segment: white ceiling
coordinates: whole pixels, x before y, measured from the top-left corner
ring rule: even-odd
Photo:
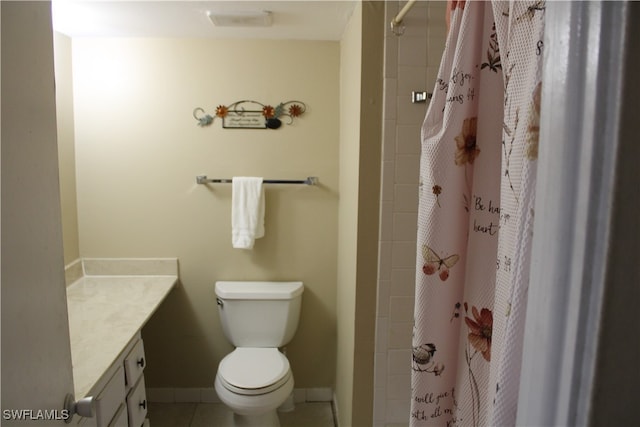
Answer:
[[[289,1],[237,1],[141,1],[119,0],[104,1],[90,0],[52,0],[53,29],[71,37],[171,37],[268,39],[329,40],[340,40],[344,29],[353,11],[356,1],[307,0]],[[268,11],[272,13],[273,24],[269,27],[215,27],[206,15],[208,11],[222,13],[257,11]]]

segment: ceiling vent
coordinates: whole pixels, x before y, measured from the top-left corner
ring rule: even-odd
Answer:
[[[226,12],[216,12],[208,11],[207,15],[213,24],[220,27],[268,27],[272,25],[272,13],[269,11],[248,11]]]

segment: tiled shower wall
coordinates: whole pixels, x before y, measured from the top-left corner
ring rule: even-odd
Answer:
[[[420,130],[428,104],[415,104],[411,102],[411,91],[432,92],[445,43],[446,29],[444,17],[446,6],[445,1],[417,1],[404,19],[404,33],[398,37],[391,31],[389,24],[406,2],[386,1],[386,12],[383,129],[383,147],[378,286],[374,391],[374,427],[407,426],[410,418],[410,369],[414,300],[420,147]]]

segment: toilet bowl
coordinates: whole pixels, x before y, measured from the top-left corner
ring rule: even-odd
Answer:
[[[274,348],[237,348],[220,362],[215,381],[215,388],[220,400],[232,410],[236,416],[236,425],[251,426],[279,426],[276,409],[285,402],[293,390],[294,382],[288,361],[284,355]]]
[[[215,389],[220,399],[234,414],[235,426],[276,427],[280,425],[277,410],[292,394],[294,381],[289,361],[279,348],[290,341],[297,327],[300,310],[300,303],[303,286],[301,282],[216,282],[217,302],[224,332],[236,348],[219,363],[215,379]]]

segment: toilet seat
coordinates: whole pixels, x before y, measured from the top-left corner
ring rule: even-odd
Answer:
[[[257,395],[269,393],[281,387],[290,379],[291,375],[290,365],[286,357],[276,348],[257,348],[239,347],[229,354],[220,362],[217,375],[223,387],[234,393],[244,395]]]

